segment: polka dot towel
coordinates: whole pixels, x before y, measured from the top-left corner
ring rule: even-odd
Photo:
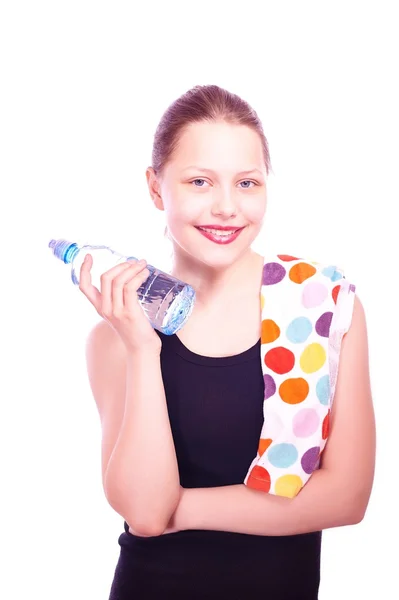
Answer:
[[[329,430],[329,417],[335,390],[342,338],[349,329],[352,317],[355,286],[347,282],[341,270],[334,266],[311,262],[287,255],[279,255],[271,261],[265,258],[261,294],[262,319],[261,340],[261,356],[264,379],[264,421],[257,454],[250,466],[244,482],[248,487],[282,496],[295,497],[319,465],[319,459],[327,441]]]

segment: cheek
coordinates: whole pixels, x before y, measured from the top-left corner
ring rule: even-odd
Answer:
[[[164,204],[167,211],[167,217],[169,221],[175,223],[176,225],[183,224],[188,224],[192,223],[196,224],[201,220],[201,216],[204,211],[204,204],[198,196],[196,198],[190,197],[189,193],[185,193],[180,189],[175,189],[175,192],[173,196],[169,198],[167,203]]]
[[[168,220],[178,226],[182,225],[193,224],[197,224],[201,219],[201,211],[199,206],[192,204],[184,203],[186,204],[176,205],[176,204],[169,210],[168,215]]]
[[[243,209],[243,213],[249,222],[257,223],[263,220],[265,214],[266,206],[266,200],[258,198],[260,199],[253,199],[256,200],[252,203],[247,203]]]

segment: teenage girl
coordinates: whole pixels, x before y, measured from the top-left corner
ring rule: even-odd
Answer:
[[[91,285],[92,258],[89,254],[81,269],[80,288],[103,319],[92,329],[87,342],[87,372],[102,423],[102,480],[107,501],[124,520],[124,532],[119,536],[120,554],[110,592],[110,600],[168,599],[317,600],[320,576],[321,530],[362,521],[372,488],[375,448],[375,426],[369,378],[367,333],[362,303],[355,297],[351,326],[343,341],[328,441],[319,467],[296,497],[291,499],[255,490],[242,483],[257,452],[263,419],[264,383],[260,360],[261,328],[261,288],[264,257],[250,249],[263,224],[267,200],[267,179],[270,168],[269,148],[258,116],[244,100],[216,86],[197,86],[175,101],[164,114],[155,135],[151,167],[146,172],[150,195],[157,209],[165,211],[168,235],[173,245],[172,275],[192,285],[196,292],[195,307],[185,326],[176,334],[169,337],[153,329],[139,305],[136,291],[149,275],[145,261],[126,262],[111,269],[101,277],[101,291]]]

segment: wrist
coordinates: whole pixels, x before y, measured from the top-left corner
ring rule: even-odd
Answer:
[[[139,348],[127,348],[126,358],[128,363],[131,362],[136,365],[140,361],[146,361],[150,360],[159,361],[161,353],[162,346],[143,346]]]

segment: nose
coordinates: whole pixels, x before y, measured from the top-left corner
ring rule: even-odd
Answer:
[[[221,216],[226,218],[234,216],[237,214],[237,206],[234,197],[234,193],[229,190],[219,191],[214,198],[212,209],[212,214],[215,216]]]

